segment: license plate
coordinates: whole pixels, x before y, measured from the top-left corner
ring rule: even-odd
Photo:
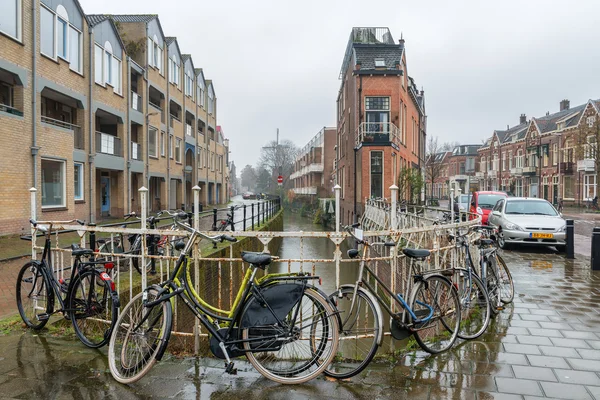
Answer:
[[[553,238],[553,234],[551,233],[532,233],[531,236],[532,238],[539,239],[551,239]]]

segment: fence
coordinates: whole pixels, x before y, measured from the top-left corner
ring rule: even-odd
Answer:
[[[332,291],[343,283],[354,283],[356,276],[349,282],[341,282],[341,271],[357,261],[343,255],[342,250],[348,243],[349,233],[340,230],[340,186],[335,185],[335,198],[336,232],[294,232],[276,231],[282,228],[282,218],[278,202],[271,202],[272,207],[265,210],[262,225],[254,230],[237,230],[233,233],[240,241],[215,250],[208,246],[195,245],[193,258],[188,267],[195,290],[204,300],[221,310],[226,310],[231,307],[247,266],[242,262],[240,254],[242,250],[275,252],[282,241],[293,241],[294,248],[298,249],[297,256],[276,259],[270,268],[283,272],[306,272],[323,274],[336,282],[326,282]],[[392,186],[392,203],[367,204],[363,218],[364,228],[363,237],[370,242],[395,241],[396,247],[371,248],[366,260],[380,279],[396,293],[406,293],[409,289],[413,262],[402,254],[403,247],[424,248],[431,250],[432,255],[421,268],[429,270],[443,269],[455,265],[461,257],[459,250],[448,239],[448,234],[480,222],[476,220],[435,226],[433,216],[424,214],[435,210],[421,212],[417,209],[411,213],[398,207],[395,198],[398,189]],[[81,245],[85,247],[86,235],[108,234],[113,238],[119,235],[142,234],[142,251],[139,255],[111,252],[96,253],[98,257],[112,257],[116,265],[113,271],[113,278],[121,297],[121,306],[149,284],[159,282],[167,278],[172,270],[175,258],[173,254],[149,255],[147,251],[146,235],[158,235],[172,241],[189,236],[186,231],[165,229],[148,229],[146,225],[147,210],[146,205],[147,188],[140,188],[140,202],[142,206],[140,228],[82,226],[57,223],[55,228],[77,230],[81,237]],[[179,344],[189,350],[194,342],[194,351],[199,352],[206,344],[206,334],[183,304],[177,302],[174,315],[174,335],[180,339]],[[63,249],[57,235],[52,250],[53,271],[60,277],[64,269],[72,265],[73,259],[68,249]],[[156,260],[156,275],[149,275],[144,267],[139,275],[132,266],[133,258],[138,258],[140,265],[144,266],[149,258]],[[312,240],[327,241],[331,253],[316,257],[310,247]],[[199,187],[194,187],[194,202],[193,225],[197,230],[200,226]],[[390,223],[377,227],[369,216],[382,214],[387,212],[382,219]],[[41,249],[35,242],[35,231],[32,231],[32,255],[36,258],[36,252]],[[36,190],[31,189],[32,204],[35,204]],[[239,221],[233,223],[234,228],[241,227]],[[32,219],[36,217],[33,206]],[[247,213],[241,223],[247,220]],[[390,298],[390,304],[395,307]]]

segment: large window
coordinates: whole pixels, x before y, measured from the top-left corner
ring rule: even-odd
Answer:
[[[159,70],[160,74],[163,75],[162,54],[162,48],[159,46],[158,39],[155,34],[153,38],[148,37],[147,40],[148,44],[147,45],[147,61],[149,66]]]
[[[575,181],[573,177],[571,176],[564,176],[563,179],[563,198],[566,199],[571,199],[571,200],[575,198]]]
[[[389,113],[390,107],[390,97],[365,97],[365,108],[366,114],[367,130],[370,134],[377,135],[377,133],[386,134],[389,132],[389,128],[388,124],[390,119]],[[388,142],[389,138],[387,138]]]
[[[199,76],[197,80],[197,102],[199,103],[201,107],[205,107],[205,99],[204,101],[205,93],[205,88],[204,83],[200,76]]]
[[[18,40],[21,40],[22,31],[21,22],[22,0],[7,0],[2,2],[2,11],[0,14],[0,31]]]
[[[370,153],[371,159],[370,158],[371,193],[371,197],[379,198],[383,197],[383,152],[379,151],[373,151]]]
[[[70,63],[71,69],[77,72],[82,72],[81,45],[81,32],[75,27],[69,23],[69,17],[66,9],[60,4],[55,12],[43,6],[40,7],[41,29],[40,35],[41,39],[41,53],[54,59],[58,57]]]
[[[55,58],[55,41],[54,37],[55,33],[55,14],[50,11],[46,8],[42,6],[40,9],[40,20],[41,29],[40,33],[41,47],[41,52],[46,55],[52,58]]]
[[[120,94],[122,93],[121,64],[121,60],[114,55],[112,46],[108,41],[102,46],[95,44],[95,82],[103,86],[107,84],[113,87],[114,92]]]
[[[79,163],[74,163],[74,199],[79,201],[84,200],[84,168],[83,164]]]
[[[523,195],[523,183],[522,178],[517,178],[516,180],[515,191],[515,195],[518,197],[522,197]]]
[[[65,194],[66,192],[64,174],[65,176],[65,162],[52,160],[42,159],[41,164],[42,190],[42,207],[65,207]]]
[[[181,163],[182,142],[182,139],[178,138],[176,138],[175,151],[175,160],[177,163]]]
[[[81,33],[71,26],[69,26],[69,54],[70,68],[75,71],[81,72],[82,68],[81,55]]]
[[[169,59],[169,81],[174,84],[178,87],[180,87],[180,67],[175,57],[173,57]]]
[[[185,76],[185,94],[193,98],[193,77],[186,73]]]
[[[552,159],[552,165],[555,166],[557,165],[559,159],[559,155],[558,144],[556,143],[553,144]]]
[[[596,196],[597,192],[596,185],[596,176],[595,174],[592,174],[588,175],[584,175],[584,199],[587,200],[593,200]]]
[[[152,157],[157,157],[157,129],[153,127],[150,126],[148,131],[149,133],[149,144],[148,148],[149,154]]]

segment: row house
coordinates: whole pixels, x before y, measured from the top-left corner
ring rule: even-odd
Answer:
[[[289,178],[293,180],[293,191],[297,196],[307,198],[310,202],[314,202],[317,198],[325,198],[332,197],[333,183],[333,167],[335,158],[336,136],[336,128],[332,128],[324,127],[301,149],[296,158],[294,166],[294,171]]]
[[[503,131],[495,131],[480,151],[481,168],[478,174],[484,183],[483,188],[491,190],[504,190],[517,196],[538,197],[543,198],[555,204],[561,199],[567,204],[579,203],[593,199],[597,194],[597,159],[596,154],[599,131],[598,125],[599,101],[590,100],[584,104],[571,108],[568,99],[560,102],[558,112],[529,120],[522,114],[518,125]]]
[[[424,174],[426,133],[426,120],[424,92],[418,89],[414,79],[408,75],[405,41],[401,38],[396,44],[388,28],[358,27],[351,30],[340,73],[341,83],[337,98],[337,126],[335,174],[335,181],[341,188],[341,223],[350,223],[362,215],[366,198],[390,198],[390,186],[397,184],[401,169],[410,169],[420,174]],[[405,198],[408,193],[400,193],[400,198]]]
[[[447,199],[449,195],[448,190],[450,174],[449,176],[450,166],[449,162],[452,152],[438,152],[427,157],[425,169],[425,175],[426,193],[427,197],[437,199]]]
[[[462,193],[478,188],[478,179],[476,176],[476,172],[479,165],[478,150],[481,145],[459,145],[454,148],[448,159],[448,179],[449,189],[454,190],[460,189]]]
[[[144,185],[150,189],[149,202],[152,209],[191,207],[191,187],[197,184],[205,187],[201,195],[203,204],[222,202],[226,197],[225,182],[227,170],[211,175],[204,174],[205,169],[218,168],[218,155],[228,154],[226,139],[216,140],[216,100],[213,86],[193,64],[191,56],[181,54],[175,38],[166,38],[157,15],[85,15],[77,0],[10,0],[0,16],[0,131],[4,140],[0,155],[0,178],[4,184],[0,194],[0,234],[16,233],[27,229],[30,212],[29,187],[37,188],[37,214],[39,219],[62,220],[76,218],[92,221],[140,209],[137,189]],[[223,193],[216,194],[219,182]],[[215,163],[201,162],[213,158]]]

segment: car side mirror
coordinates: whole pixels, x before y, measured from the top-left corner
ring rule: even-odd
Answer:
[[[500,216],[502,214],[498,211],[492,211],[492,215],[496,216]]]

